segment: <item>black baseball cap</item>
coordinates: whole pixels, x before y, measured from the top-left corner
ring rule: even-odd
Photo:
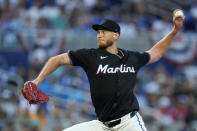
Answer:
[[[102,24],[96,24],[92,25],[92,28],[97,31],[98,30],[108,30],[114,32],[118,32],[120,35],[120,26],[114,21],[109,19],[105,19],[100,23]]]

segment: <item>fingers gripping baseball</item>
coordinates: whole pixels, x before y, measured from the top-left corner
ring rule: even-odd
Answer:
[[[175,9],[177,10],[174,10],[173,15],[173,21],[175,29],[179,30],[182,26],[185,18],[183,11],[179,9]]]

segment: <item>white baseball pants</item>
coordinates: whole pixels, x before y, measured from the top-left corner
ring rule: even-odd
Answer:
[[[147,131],[147,129],[146,129],[143,121],[142,118],[139,113],[136,113],[131,119],[130,114],[124,115],[126,116],[121,117],[121,123],[113,127],[111,127],[111,128],[105,125],[100,121],[98,120],[94,120],[87,122],[86,122],[72,126],[72,127],[62,130],[65,131]]]

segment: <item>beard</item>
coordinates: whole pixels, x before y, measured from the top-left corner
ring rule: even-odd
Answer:
[[[112,44],[113,46],[113,41],[111,40],[103,41],[99,40],[97,41],[98,43],[98,48],[100,48],[104,49],[111,46]]]

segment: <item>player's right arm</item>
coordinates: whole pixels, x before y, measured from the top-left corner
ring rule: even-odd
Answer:
[[[46,63],[42,69],[40,73],[36,79],[32,81],[38,86],[48,75],[49,75],[59,67],[63,65],[71,65],[71,61],[69,57],[68,53],[64,53],[56,56],[51,57]]]
[[[150,59],[148,63],[146,64],[150,64],[153,63],[157,61],[163,56],[170,46],[172,42],[172,41],[176,35],[180,30],[183,24],[185,17],[184,15],[178,15],[180,14],[176,15],[177,10],[178,11],[181,12],[183,11],[178,9],[173,12],[173,22],[174,26],[172,30],[162,39],[157,43],[149,50],[147,52],[149,53],[150,57]]]

